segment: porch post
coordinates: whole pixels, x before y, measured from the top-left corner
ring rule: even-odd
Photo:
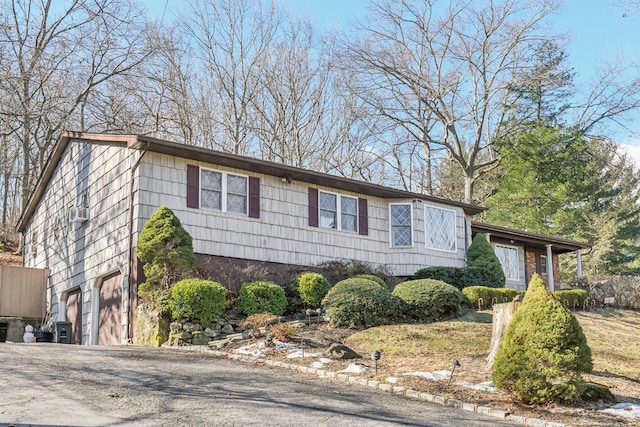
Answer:
[[[548,244],[546,245],[547,253],[547,259],[548,281],[548,287],[551,293],[552,292],[554,291],[554,271],[553,262],[552,245]]]
[[[577,277],[578,279],[582,278],[582,262],[581,249],[579,249],[576,251],[577,263]]]

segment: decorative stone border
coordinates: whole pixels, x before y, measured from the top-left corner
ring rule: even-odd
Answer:
[[[367,387],[410,399],[448,406],[471,412],[502,419],[515,424],[524,425],[528,427],[572,427],[566,424],[512,414],[510,412],[446,397],[398,386],[385,382],[358,377],[336,372],[261,358],[254,358],[242,355],[230,354],[225,352],[213,350],[205,350],[206,346],[195,346],[196,348],[184,347],[168,347],[209,353],[218,357],[250,363],[256,363],[268,366],[281,368],[308,374],[335,381]]]

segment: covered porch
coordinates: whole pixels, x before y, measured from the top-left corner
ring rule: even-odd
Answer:
[[[560,276],[558,255],[566,253],[575,253],[577,264],[577,274],[578,278],[582,277],[582,251],[592,248],[589,243],[569,240],[553,236],[544,235],[473,221],[471,227],[473,236],[479,233],[483,234],[491,244],[502,264],[507,278],[507,287],[513,287],[517,289],[525,289],[534,273],[538,273],[548,286],[550,291],[560,290]]]

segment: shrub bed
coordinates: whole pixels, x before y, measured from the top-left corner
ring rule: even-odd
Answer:
[[[330,324],[336,327],[363,328],[381,325],[398,318],[402,314],[401,301],[392,295],[386,287],[382,287],[377,283],[367,279],[361,279],[351,278],[338,282],[326,295],[322,303],[330,320]]]
[[[244,314],[248,316],[255,314],[267,312],[279,316],[285,313],[287,302],[284,290],[276,284],[266,281],[244,283],[241,287],[237,303],[239,310]]]
[[[471,286],[461,290],[464,296],[468,305],[473,308],[478,307],[478,301],[481,297],[483,301],[483,307],[490,307],[496,297],[497,303],[510,302],[518,295],[524,295],[526,292],[508,288],[493,288],[481,286]]]
[[[223,312],[226,295],[226,290],[220,283],[198,279],[185,279],[176,283],[171,289],[171,295],[168,302],[171,313],[173,319],[179,319],[190,318],[199,321],[204,324],[211,324],[215,318]]]
[[[582,308],[584,303],[588,298],[588,294],[586,290],[580,289],[569,289],[565,290],[561,290],[553,292],[553,296],[559,301],[564,304],[567,300],[569,307],[573,307],[577,299],[579,308]]]
[[[405,304],[405,314],[410,318],[419,321],[431,321],[440,319],[445,316],[455,315],[459,312],[461,304],[463,300],[463,295],[457,288],[442,281],[429,279],[423,279],[404,282],[397,285],[393,291],[393,295],[403,300]]]

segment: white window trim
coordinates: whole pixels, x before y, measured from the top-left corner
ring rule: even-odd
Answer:
[[[520,279],[520,254],[519,247],[502,244],[495,244],[494,249],[495,252],[495,248],[500,247],[510,249],[514,249],[516,253],[516,260],[517,268],[516,270],[517,274],[515,278],[507,278],[506,276],[506,271],[504,271],[504,267],[503,266],[503,271],[505,275],[506,280],[511,281],[519,281]]]
[[[349,196],[341,194],[328,191],[318,190],[318,224],[320,228],[338,230],[350,233],[358,233],[359,227],[359,213],[358,198],[353,196]],[[320,212],[323,210],[320,205],[320,199],[322,193],[336,196],[336,228],[324,226],[323,227]],[[356,221],[356,226],[355,230],[347,230],[342,228],[342,205],[341,200],[343,197],[355,200],[356,204],[355,203],[356,209],[355,215]]]
[[[388,213],[389,211],[389,242],[390,248],[397,248],[402,249],[413,248],[415,244],[414,225],[413,203],[390,203]],[[392,213],[391,215],[392,206],[409,206],[410,210],[410,223],[411,233],[410,231],[411,239],[411,244],[406,246],[394,245],[393,242],[393,234]]]
[[[425,244],[425,248],[436,251],[439,251],[449,253],[457,253],[458,248],[457,245],[458,241],[457,228],[457,224],[458,218],[456,210],[452,209],[449,209],[438,206],[426,204],[424,207],[424,230],[425,234],[424,238]],[[452,250],[434,247],[427,245],[427,231],[426,212],[428,208],[437,209],[445,211],[452,212],[454,217],[454,224],[453,222],[454,230],[454,249]]]
[[[226,212],[234,214],[248,215],[249,201],[249,176],[247,175],[207,168],[202,168],[201,166],[200,171],[199,181],[198,204],[202,210],[203,209],[218,212]],[[222,174],[221,182],[222,186],[221,191],[221,210],[207,207],[203,207],[201,198],[202,194],[202,175],[203,171],[208,171]],[[227,176],[229,175],[236,176],[245,178],[245,196],[246,200],[244,213],[240,212],[230,211],[227,210]]]

